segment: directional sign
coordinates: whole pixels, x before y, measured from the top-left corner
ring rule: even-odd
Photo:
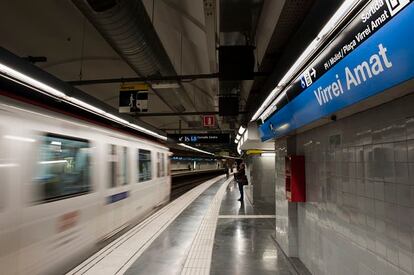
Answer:
[[[214,127],[215,125],[215,116],[213,115],[205,115],[207,116],[203,116],[203,126],[206,127]]]
[[[196,134],[168,134],[167,137],[172,139],[179,143],[210,143],[208,144],[217,143],[229,143],[230,141],[230,135],[228,134],[198,134],[194,133]]]
[[[119,103],[119,112],[121,113],[148,112],[148,84],[137,83],[139,84],[122,84],[120,88]]]

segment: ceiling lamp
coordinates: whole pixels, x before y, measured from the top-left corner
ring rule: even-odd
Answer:
[[[4,64],[0,63],[0,73],[6,78],[11,80],[15,82],[26,86],[37,91],[52,97],[57,98],[77,107],[110,120],[122,125],[152,136],[163,140],[167,140],[167,137],[133,123],[96,107],[79,99],[66,95],[65,93],[50,86],[27,75],[15,70]]]

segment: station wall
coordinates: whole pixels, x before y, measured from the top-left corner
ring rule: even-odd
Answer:
[[[285,201],[282,179],[284,167],[283,161],[287,146],[286,140],[276,141],[276,171],[278,178],[276,182],[276,234],[279,235],[278,242],[289,256],[295,256],[295,244],[299,258],[313,274],[414,274],[414,106],[414,93],[391,102],[335,122],[305,132],[295,137],[297,154],[305,155],[306,171],[307,203],[297,203],[297,212]]]
[[[276,229],[275,234],[276,240],[283,250],[286,255],[290,257],[298,257],[298,236],[297,213],[297,204],[288,202],[286,198],[285,179],[285,157],[288,153],[293,155],[292,149],[295,150],[295,148],[292,148],[291,139],[282,138],[284,139],[278,139],[275,144],[275,150],[276,154],[275,163],[276,184],[275,193],[275,201]]]
[[[274,194],[275,186],[275,160],[274,156],[267,156],[253,155],[248,157],[247,162],[247,169],[246,174],[248,178],[249,186],[248,192],[246,193],[254,204],[256,209],[258,209],[262,214],[266,214],[273,215],[275,211],[275,192]]]

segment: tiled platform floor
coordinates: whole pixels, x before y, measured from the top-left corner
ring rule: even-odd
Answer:
[[[239,198],[239,192],[236,184],[230,183],[221,205],[220,214],[217,225],[210,274],[236,274],[240,275],[245,274],[296,274],[287,260],[285,256],[277,247],[271,237],[271,235],[274,231],[274,227],[275,218],[269,215],[267,210],[263,216],[263,210],[257,209],[250,204],[246,196],[243,204],[236,200]]]
[[[152,275],[163,274],[179,274],[184,275],[201,274],[205,275],[212,274],[251,274],[255,275],[266,274],[297,274],[285,255],[281,252],[271,237],[275,229],[274,223],[275,218],[270,209],[251,206],[247,199],[242,203],[238,201],[239,193],[237,186],[233,181],[220,176],[213,180],[208,181],[185,194],[160,210],[141,224],[100,251],[69,273],[72,274],[107,275],[120,274],[148,274]]]

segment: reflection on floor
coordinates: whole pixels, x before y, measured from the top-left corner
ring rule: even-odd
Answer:
[[[154,275],[163,274],[167,275],[172,274],[180,274],[186,260],[188,252],[202,220],[212,200],[220,187],[224,183],[224,178],[215,183],[204,192],[181,213],[168,227],[145,251],[132,265],[125,274],[131,275],[134,274],[149,274]]]
[[[236,184],[231,181],[226,190],[222,179],[212,185],[188,206],[151,244],[143,253],[129,268],[125,274],[209,274],[235,274],[239,275],[246,274],[297,274],[286,257],[277,247],[271,236],[275,229],[275,217],[269,211],[254,207],[249,203],[246,197],[244,203],[238,202],[239,192]],[[221,199],[220,211],[216,210],[215,218],[218,216],[217,228],[214,221],[213,233],[215,227],[215,235],[199,236],[201,226],[208,215],[208,209],[219,204]],[[207,247],[209,244],[213,251],[209,250],[208,255],[203,255],[198,261],[188,265],[186,260],[192,255],[194,248],[200,246]],[[201,242],[197,243],[196,238],[201,238]],[[213,225],[209,222],[207,227]],[[215,198],[220,198],[217,202]]]
[[[246,197],[243,203],[236,200],[239,198],[239,192],[236,184],[230,183],[221,205],[219,220],[217,225],[210,274],[296,274],[286,257],[277,247],[271,237],[275,227],[275,217],[269,214],[270,209],[259,209],[252,206],[248,201]]]

